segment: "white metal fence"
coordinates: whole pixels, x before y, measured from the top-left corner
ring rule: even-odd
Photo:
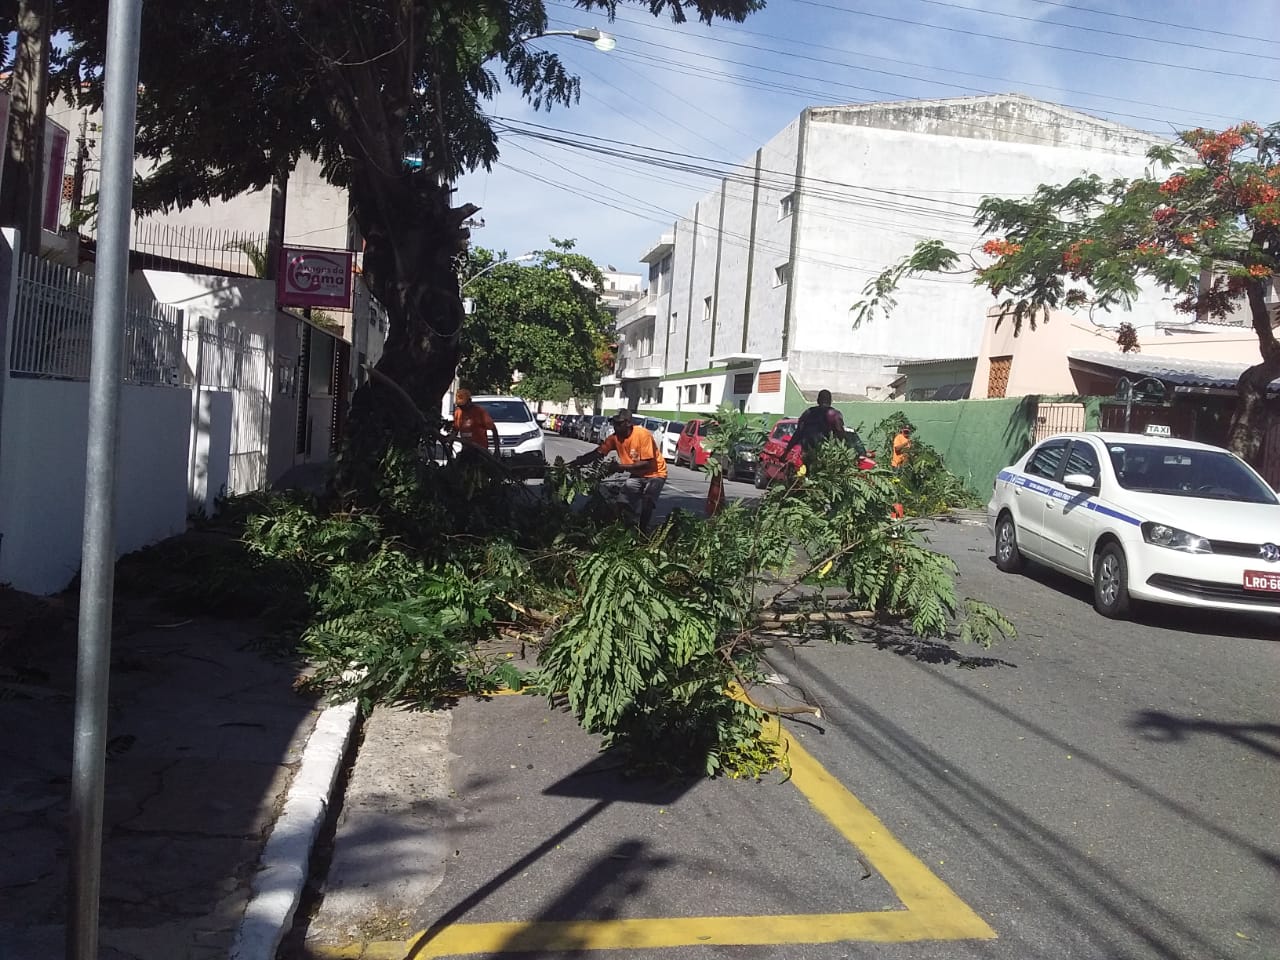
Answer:
[[[262,488],[266,485],[269,438],[270,400],[268,381],[271,368],[271,351],[265,335],[222,325],[207,326],[202,322],[197,328],[186,330],[187,356],[192,358],[193,378],[198,389],[229,392],[232,397],[232,419],[229,451],[230,457],[228,492],[239,494]]]
[[[88,380],[90,366],[94,285],[92,276],[24,253],[19,260],[15,309],[10,336],[9,370],[12,375],[53,379]],[[132,296],[128,298],[124,327],[124,348],[122,376],[126,382],[148,385],[187,385],[180,345],[181,311],[172,305],[160,304],[146,298]]]

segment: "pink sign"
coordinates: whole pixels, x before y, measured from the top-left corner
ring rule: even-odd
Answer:
[[[281,268],[278,273],[277,298],[280,306],[349,308],[353,289],[354,255],[351,251],[284,247],[281,256]]]

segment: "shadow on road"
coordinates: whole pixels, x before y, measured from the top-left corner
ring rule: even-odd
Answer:
[[[1186,741],[1191,734],[1209,734],[1223,737],[1273,759],[1280,759],[1280,724],[1241,724],[1206,720],[1199,718],[1180,717],[1160,711],[1147,710],[1139,712],[1130,725],[1149,741],[1172,743]]]
[[[1134,600],[1133,622],[1147,626],[1176,632],[1257,640],[1280,641],[1280,629],[1264,614],[1255,615],[1172,605],[1144,603]],[[1057,571],[1028,560],[1021,575],[1056,591],[1077,598],[1082,604],[1093,606],[1093,587]],[[987,559],[994,567],[995,555],[988,555]]]
[[[892,769],[937,819],[963,834],[1027,888],[1036,890],[1042,902],[1061,912],[1067,923],[1079,922],[1081,912],[1105,915],[1109,924],[1128,930],[1157,956],[1218,956],[1218,947],[1117,872],[1100,864],[1064,835],[1046,829],[1044,824],[956,766],[954,762],[903,731],[897,724],[801,660],[795,666],[829,700],[841,703],[848,716],[856,719],[857,744],[887,769]],[[1038,734],[1179,814],[1188,821],[1242,848],[1274,869],[1280,865],[1274,855],[1157,793],[1137,780],[1087,754],[944,675],[932,670],[929,675]],[[1115,943],[1106,941],[1107,933],[1096,924],[1080,929],[1080,936],[1090,939],[1089,956],[1115,956]],[[998,820],[1002,829],[996,836],[984,829],[986,820]],[[983,823],[976,822],[964,811],[983,810]],[[1028,943],[1022,956],[1034,955],[1033,945]],[[1017,936],[1014,930],[1001,934],[1005,940]]]

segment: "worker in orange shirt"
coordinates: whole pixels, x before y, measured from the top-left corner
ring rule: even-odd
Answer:
[[[480,405],[473,402],[470,390],[459,387],[455,397],[454,430],[459,440],[466,444],[485,450],[489,449],[491,436],[494,456],[500,455],[500,439],[495,423],[485,409]]]
[[[892,443],[893,449],[891,465],[894,469],[902,466],[908,458],[911,446],[911,437],[913,430],[910,424],[905,424],[894,438]]]
[[[651,433],[644,427],[635,424],[630,411],[623,410],[611,419],[615,432],[595,449],[571,461],[570,466],[578,467],[598,461],[610,453],[616,453],[618,458],[617,472],[624,472],[629,475],[623,486],[623,493],[633,510],[637,511],[641,530],[647,527],[667,476],[666,463]]]

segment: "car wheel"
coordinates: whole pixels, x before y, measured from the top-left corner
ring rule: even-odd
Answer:
[[[997,522],[995,534],[995,543],[996,565],[1001,571],[1009,573],[1019,573],[1023,567],[1023,557],[1018,546],[1016,528],[1012,517],[1007,514],[1002,514]]]
[[[755,467],[753,481],[756,488],[762,490],[767,489],[769,481],[763,463],[758,462]]]
[[[1114,619],[1124,618],[1130,613],[1131,603],[1127,582],[1127,566],[1122,549],[1115,543],[1108,543],[1098,552],[1094,565],[1094,608],[1103,616]]]

